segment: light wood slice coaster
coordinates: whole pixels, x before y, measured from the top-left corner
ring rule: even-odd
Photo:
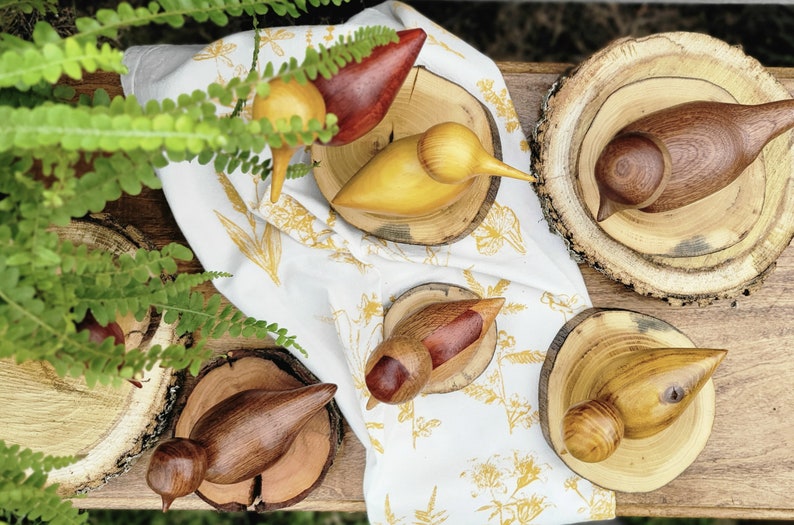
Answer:
[[[626,492],[642,492],[654,490],[672,481],[692,463],[703,449],[710,435],[715,415],[715,390],[711,377],[726,351],[696,348],[690,339],[672,326],[654,317],[626,310],[591,308],[580,313],[563,326],[550,346],[541,372],[539,399],[541,428],[548,443],[563,461],[576,473],[604,488]],[[619,421],[612,433],[612,418]]]
[[[372,131],[350,144],[334,147],[313,145],[311,150],[312,160],[320,163],[313,170],[319,189],[330,203],[347,181],[374,156],[395,140],[424,132],[431,126],[444,122],[454,122],[465,125],[476,134],[487,153],[500,159],[501,152],[498,134],[490,115],[478,100],[461,87],[422,68],[415,67],[409,74],[385,117]],[[357,228],[382,239],[409,244],[436,245],[452,243],[469,234],[482,222],[494,201],[499,187],[499,177],[476,177],[470,188],[452,204],[416,217],[399,217],[340,207],[335,211],[346,221]]]
[[[599,194],[594,175],[596,159],[619,130],[650,113],[691,101],[710,101],[753,105],[791,98],[788,92],[762,65],[735,47],[704,34],[677,32],[615,41],[578,66],[570,75],[560,79],[547,96],[532,142],[534,174],[539,178],[537,188],[547,219],[566,241],[577,257],[642,294],[661,298],[676,304],[707,303],[719,298],[732,298],[758,287],[794,234],[794,202],[790,181],[794,164],[790,131],[769,142],[756,159],[731,183],[716,192],[679,208],[654,213],[632,209],[622,210],[598,222]]]
[[[140,388],[125,380],[119,387],[96,385],[89,388],[83,378],[59,377],[50,364],[42,362],[27,362],[18,365],[11,360],[1,360],[0,365],[0,382],[9,401],[0,412],[0,439],[10,444],[18,444],[49,455],[79,457],[74,464],[50,472],[47,482],[59,484],[59,494],[69,496],[99,487],[109,479],[126,471],[140,454],[152,445],[170,423],[170,413],[177,396],[179,381],[174,370],[155,367],[140,380]],[[154,248],[141,232],[133,228],[119,225],[106,215],[96,215],[56,230],[61,237],[92,248],[100,248],[119,253],[134,253],[139,247]],[[167,345],[176,341],[174,331],[157,316],[151,315],[139,322],[132,317],[118,318],[128,349],[140,348],[144,350],[154,345]]]
[[[481,375],[490,363],[495,351],[497,336],[497,327],[495,321],[478,344],[469,347],[452,359],[433,369],[428,380],[421,393],[443,393],[458,390],[468,385]],[[403,319],[433,303],[481,298],[475,292],[462,287],[445,283],[428,283],[408,290],[395,300],[385,315],[383,329],[385,339],[390,336],[395,326]],[[459,363],[465,363],[462,367]]]
[[[238,483],[228,484],[213,483],[205,480],[196,492],[199,497],[219,510],[264,512],[290,506],[302,500],[315,488],[321,484],[334,459],[342,440],[342,416],[335,402],[331,402],[318,412],[302,427],[292,444],[279,460],[253,478]],[[212,407],[232,396],[246,390],[286,391],[318,383],[318,379],[293,356],[284,350],[272,348],[256,350],[236,350],[208,364],[200,374],[181,411],[174,429],[174,437],[188,437],[196,422]]]

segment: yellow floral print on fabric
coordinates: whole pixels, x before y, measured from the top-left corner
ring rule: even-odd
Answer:
[[[460,52],[450,47],[449,45],[435,37],[435,35],[428,33],[425,45],[438,46],[442,48],[446,51],[461,58],[465,58],[465,56]]]
[[[417,441],[419,438],[430,437],[434,428],[438,427],[443,423],[438,419],[427,419],[424,417],[416,415],[414,401],[409,401],[401,404],[398,416],[398,420],[401,424],[407,422],[411,424],[413,449],[416,449]]]
[[[386,254],[385,257],[399,259],[408,262],[412,261],[412,257],[407,253],[402,245],[365,233],[362,238],[366,243],[366,250],[369,255],[381,255]],[[448,266],[450,251],[449,246],[424,246],[425,256],[423,260],[419,261],[422,264],[436,266]]]
[[[372,435],[374,431],[383,431],[385,428],[385,424],[381,422],[373,421],[369,421],[365,425],[369,433],[370,442],[374,450],[382,454],[384,452],[384,448],[382,443]]]
[[[511,284],[509,280],[503,279],[499,279],[495,285],[491,286],[485,286],[476,280],[472,271],[467,269],[462,272],[469,289],[482,298],[491,298],[504,296],[507,289]],[[515,314],[527,309],[526,305],[520,303],[507,301],[500,310],[500,314]]]
[[[265,28],[260,31],[260,38],[259,44],[260,48],[269,46],[271,51],[278,57],[283,57],[285,53],[284,49],[279,45],[279,41],[284,41],[292,39],[296,36],[294,32],[280,28]]]
[[[210,44],[201,51],[193,56],[193,61],[206,61],[213,60],[216,64],[217,74],[214,82],[218,84],[223,85],[228,82],[228,78],[237,77],[243,77],[247,75],[248,71],[244,65],[235,63],[230,55],[237,50],[237,44],[231,43],[226,43],[221,39]],[[221,104],[219,100],[213,99],[219,106],[227,108],[228,111],[220,113],[221,117],[231,114],[236,104],[236,99],[229,104]],[[245,107],[242,112],[243,116],[249,119],[251,118],[251,112],[250,108]],[[225,66],[222,71],[221,65]]]
[[[366,386],[364,376],[365,364],[371,349],[375,347],[380,340],[382,329],[383,306],[374,293],[368,295],[363,293],[353,315],[344,309],[338,309],[332,312],[330,321],[339,327],[336,333],[343,334],[348,334],[348,341],[345,342],[345,347],[351,352],[350,356],[353,384],[365,400],[370,396]]]
[[[326,44],[331,44],[335,40],[335,36],[334,34],[335,30],[335,26],[329,26],[326,28],[325,35],[322,37]]]
[[[261,224],[248,209],[226,174],[217,172],[217,178],[234,210],[246,218],[247,228],[243,227],[217,210],[213,210],[226,230],[229,237],[244,255],[267,273],[276,285],[281,285],[278,275],[278,269],[281,259],[281,233],[269,223]]]
[[[520,227],[520,222],[512,209],[494,202],[489,212],[481,224],[471,233],[475,240],[477,249],[482,255],[493,256],[506,245],[511,247],[521,254],[527,253]]]
[[[615,514],[615,510],[613,492],[594,485],[592,487],[592,493],[590,497],[586,497],[579,488],[580,477],[575,476],[566,479],[564,486],[567,491],[575,492],[585,505],[577,509],[578,514],[584,515],[588,519],[597,521],[611,519]]]
[[[267,222],[260,234],[257,229],[255,225],[252,231],[246,231],[215,209],[216,215],[223,225],[231,239],[245,256],[265,271],[275,284],[280,286],[281,282],[278,276],[278,268],[281,258],[281,245],[280,232]]]
[[[545,358],[545,353],[537,350],[529,350],[515,351],[515,338],[503,330],[498,330],[497,345],[495,353],[488,371],[475,382],[465,387],[462,391],[467,395],[487,405],[497,405],[502,407],[504,411],[508,429],[510,435],[518,427],[528,428],[539,421],[539,412],[534,410],[527,397],[517,392],[511,392],[506,388],[503,371],[506,365],[510,367],[517,365],[534,364],[542,362]]]
[[[477,86],[482,94],[485,100],[495,108],[497,116],[503,119],[507,131],[512,133],[520,129],[520,124],[518,116],[507,88],[502,88],[497,92],[494,88],[495,83],[493,79],[482,79],[477,82]]]
[[[541,479],[542,472],[550,468],[546,465],[539,465],[534,455],[515,451],[510,455],[495,454],[486,460],[474,459],[472,468],[461,473],[459,477],[471,480],[473,488],[470,496],[477,499],[482,498],[489,502],[478,508],[478,512],[488,513],[487,521],[494,521],[506,525],[528,524],[533,522],[543,511],[551,505],[543,495],[533,493],[526,495],[525,489],[533,483]]]
[[[426,508],[414,510],[413,520],[407,517],[398,517],[391,508],[391,505],[388,494],[384,501],[384,513],[387,525],[440,525],[448,521],[448,514],[446,510],[436,508],[438,487],[434,486]]]
[[[447,510],[440,510],[436,509],[436,503],[438,487],[434,486],[432,494],[427,506],[425,509],[415,511],[415,519],[414,524],[419,525],[439,525],[446,522],[448,518]]]
[[[332,228],[333,216],[326,222],[320,221],[298,201],[284,193],[278,203],[273,204],[265,199],[260,205],[262,210],[266,212],[271,222],[280,229],[292,235],[305,245],[314,248],[332,251],[331,259],[356,266],[361,272],[365,271],[368,265],[355,258],[345,246],[339,244]]]
[[[384,502],[384,515],[387,521],[386,522],[387,525],[399,525],[404,522],[395,515],[391,508],[390,500],[388,495],[387,495]],[[372,525],[378,525],[377,523]]]
[[[497,116],[503,119],[505,130],[511,133],[521,130],[519,118],[507,88],[502,88],[497,92],[494,88],[494,79],[483,79],[477,82],[477,86],[480,90],[485,100],[495,108]],[[529,151],[529,144],[526,138],[522,138],[519,147],[524,152]]]
[[[217,62],[221,62],[230,68],[234,68],[235,64],[229,56],[232,53],[237,49],[237,45],[232,43],[226,43],[221,39],[212,43],[201,52],[194,55],[193,60],[197,61],[210,60],[214,60]]]
[[[541,303],[546,305],[553,311],[562,313],[565,320],[566,321],[577,312],[586,306],[578,295],[575,294],[571,296],[564,294],[555,295],[547,291],[541,297]]]
[[[465,58],[464,54],[452,48],[447,44],[436,37],[435,34],[451,36],[454,40],[458,38],[440,25],[436,23],[432,22],[433,31],[427,31],[427,36],[425,46],[432,45],[442,47],[444,50],[461,58]],[[394,4],[393,9],[395,13],[403,11],[410,16],[414,12],[413,8],[403,3],[398,2]]]
[[[505,365],[510,366],[541,363],[545,357],[545,353],[535,350],[515,351],[515,337],[500,329],[497,333],[497,346],[487,373],[475,382],[465,387],[462,392],[487,405],[500,405],[504,409],[509,431],[511,434],[519,425],[528,428],[539,419],[538,410],[533,410],[529,400],[517,393],[507,391],[503,373]],[[501,279],[493,286],[485,286],[476,280],[471,270],[465,270],[463,274],[470,289],[483,298],[504,296],[511,283],[507,280]],[[500,311],[500,315],[516,314],[525,310],[527,305],[508,301]]]

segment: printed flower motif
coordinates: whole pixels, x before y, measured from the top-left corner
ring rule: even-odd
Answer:
[[[373,255],[379,255],[409,262],[413,259],[400,243],[392,242],[368,233],[362,233],[362,243],[366,248],[367,253]],[[438,246],[424,246],[425,256],[421,263],[422,265],[447,266],[451,252],[450,246],[446,245]]]
[[[312,248],[329,250],[334,253],[330,257],[339,262],[349,263],[354,265],[363,273],[368,266],[353,256],[343,242],[342,246],[337,242],[339,238],[330,226],[317,218],[297,200],[288,195],[284,194],[277,204],[270,203],[266,198],[260,204],[260,210],[275,226],[297,238],[300,242]]]
[[[495,285],[486,287],[477,281],[471,269],[467,269],[463,271],[463,275],[470,290],[479,296],[485,298],[502,297],[511,283],[508,279],[499,279]],[[514,314],[526,310],[527,306],[523,304],[510,301],[507,301],[500,310],[501,315]]]
[[[494,79],[482,79],[476,83],[486,101],[495,107],[497,115],[505,120],[505,129],[509,132],[513,132],[520,129],[520,124],[517,113],[508,92],[506,88],[502,88],[498,93],[494,88]]]
[[[398,416],[398,422],[403,423],[408,422],[411,424],[413,449],[416,449],[417,439],[424,437],[430,437],[434,428],[438,427],[443,423],[437,419],[427,419],[421,416],[417,416],[415,412],[415,406],[413,401],[409,401],[401,404]]]
[[[295,37],[295,33],[281,28],[276,29],[272,28],[261,29],[259,46],[261,47],[269,46],[275,55],[281,57],[285,55],[285,51],[278,43],[278,41],[282,41],[289,40]]]
[[[281,243],[280,232],[269,223],[264,223],[264,229],[260,235],[255,227],[250,231],[245,230],[232,220],[215,210],[216,215],[226,230],[229,237],[246,257],[266,272],[277,286],[281,284],[278,274],[278,269],[281,258]]]
[[[262,223],[250,211],[225,173],[216,173],[217,177],[234,211],[245,217],[247,224],[247,229],[215,209],[214,212],[224,227],[229,237],[246,257],[266,272],[276,285],[280,285],[278,270],[281,259],[281,239],[279,230],[269,223]]]
[[[226,43],[221,39],[210,44],[202,51],[193,56],[193,61],[214,60],[217,62],[223,62],[227,67],[232,68],[236,66],[229,56],[232,53],[237,49],[237,45],[232,43]]]
[[[517,483],[517,488],[522,488],[527,486],[535,481],[539,480],[542,470],[532,457],[524,456],[526,457],[516,457],[516,463],[515,470],[519,475]]]
[[[587,519],[596,520],[604,520],[611,519],[615,514],[615,502],[614,493],[610,491],[594,485],[592,485],[592,492],[588,498],[580,489],[579,484],[580,478],[574,476],[567,479],[564,484],[565,490],[575,492],[584,503],[584,506],[577,509],[577,513],[586,516]]]
[[[506,244],[513,247],[519,254],[525,254],[526,250],[520,228],[520,224],[517,217],[511,208],[494,203],[490,211],[482,222],[472,234],[475,239],[477,250],[484,255],[493,256]]]
[[[502,525],[530,524],[551,504],[546,501],[546,496],[530,491],[531,484],[541,479],[542,471],[550,467],[538,464],[534,455],[514,451],[511,456],[496,454],[484,461],[477,459],[470,460],[475,465],[470,469],[460,474],[460,478],[468,478],[474,487],[471,494],[472,498],[484,498],[488,503],[479,507],[477,512],[490,512],[486,520],[490,522],[495,520]]]
[[[382,443],[372,435],[376,431],[384,431],[385,425],[381,422],[372,421],[364,423],[367,429],[369,434],[370,442],[374,450],[380,453],[384,453],[384,448]]]
[[[434,486],[432,494],[427,507],[424,509],[415,511],[415,519],[414,524],[419,525],[439,525],[447,521],[448,515],[446,510],[436,510],[436,503],[438,487]]]
[[[352,377],[354,385],[364,399],[369,397],[364,377],[364,372],[366,360],[370,352],[380,340],[382,329],[382,315],[383,309],[382,304],[373,292],[371,295],[362,294],[360,301],[356,309],[352,314],[344,309],[338,309],[332,312],[330,321],[336,324],[338,334],[342,337],[347,336],[346,347],[350,353],[348,357],[351,362]]]
[[[538,411],[533,409],[528,399],[516,392],[509,392],[504,381],[504,371],[505,365],[535,364],[543,361],[545,354],[539,351],[527,350],[514,352],[515,339],[504,331],[500,329],[497,340],[497,350],[493,358],[490,371],[483,377],[462,389],[465,394],[485,404],[491,405],[495,404],[503,407],[507,421],[508,429],[511,434],[519,426],[528,428],[539,421]]]
[[[575,294],[572,296],[565,294],[560,294],[556,295],[546,291],[541,297],[541,303],[546,305],[553,311],[562,313],[566,321],[577,312],[582,309],[585,305],[581,302],[581,298]]]
[[[538,410],[533,410],[528,399],[515,392],[509,392],[504,380],[505,366],[527,365],[541,363],[545,357],[545,353],[535,350],[515,351],[516,341],[515,337],[503,330],[499,330],[497,334],[496,351],[487,374],[463,389],[465,394],[487,405],[500,405],[504,409],[510,434],[519,426],[528,428],[539,420]],[[464,270],[463,274],[469,288],[481,297],[497,297],[505,295],[511,283],[507,280],[501,279],[493,286],[485,286],[476,280],[471,270]],[[526,305],[508,301],[501,310],[499,315],[506,315],[518,313],[526,309]]]
[[[373,292],[370,296],[362,295],[359,310],[361,313],[361,318],[366,325],[374,319],[379,318],[383,315],[383,305],[377,298]]]
[[[414,511],[414,520],[410,522],[413,525],[439,525],[446,522],[448,518],[448,514],[446,510],[437,510],[436,506],[438,487],[434,486],[433,490],[426,509],[418,509]],[[398,517],[392,510],[389,495],[386,495],[384,502],[384,514],[387,525],[399,525],[405,523],[407,516]]]
[[[502,473],[498,467],[492,462],[495,458],[490,458],[489,460],[475,465],[471,470],[463,473],[460,477],[469,477],[476,489],[472,493],[472,497],[477,497],[478,493],[487,491],[492,492],[505,492],[505,488],[502,481]]]
[[[323,37],[323,40],[328,44],[332,43],[335,39],[334,35],[335,27],[336,26],[328,26],[326,29],[326,33]]]
[[[434,35],[428,32],[426,41],[425,46],[438,46],[442,48],[446,51],[463,59],[465,59],[465,55],[449,46],[448,44],[440,40]]]

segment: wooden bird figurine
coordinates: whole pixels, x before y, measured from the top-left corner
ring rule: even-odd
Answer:
[[[504,176],[532,182],[535,178],[498,160],[485,150],[476,134],[464,125],[452,122],[444,122],[431,127],[423,133],[401,138],[393,142],[380,151],[343,186],[332,200],[333,205],[387,215],[405,217],[420,216],[452,204],[463,195],[477,176]]]
[[[381,121],[388,111],[412,68],[427,37],[426,33],[421,27],[397,31],[398,41],[374,48],[369,56],[346,65],[330,78],[319,76],[313,81],[325,101],[327,111],[336,115],[339,132],[325,145],[336,146],[348,144],[368,133]]]
[[[221,484],[234,484],[254,477],[279,460],[290,447],[301,428],[334,397],[337,388],[335,384],[319,383],[291,390],[278,391],[262,390],[245,390],[225,399],[208,410],[195,424],[188,438],[172,438],[158,445],[151,458],[146,477],[148,486],[162,497],[163,511],[167,511],[174,499],[195,492],[203,481]]]
[[[254,119],[268,118],[274,124],[282,118],[286,123],[294,116],[300,117],[305,127],[313,119],[323,124],[328,113],[336,114],[339,131],[328,144],[336,146],[352,142],[368,132],[383,119],[411,69],[426,39],[426,32],[421,27],[397,32],[398,41],[375,47],[370,55],[349,63],[328,78],[317,76],[314,80],[285,82],[278,78],[271,81],[268,96],[254,96],[252,115]],[[281,146],[271,148],[272,166],[270,201],[274,203],[278,201],[285,181],[287,168],[295,151],[304,146],[302,137],[297,144],[292,144],[281,136]]]
[[[769,141],[794,126],[794,100],[784,100],[756,105],[748,105],[701,101],[684,103],[652,113],[623,128],[605,147],[596,162],[594,174],[600,200],[597,221],[603,221],[616,212],[625,209],[639,209],[645,212],[662,212],[681,207],[708,196],[730,184],[751,164]]]
[[[626,349],[625,354],[614,358],[609,370],[593,385],[589,399],[573,404],[565,413],[562,420],[564,442],[571,455],[583,462],[599,462],[608,458],[617,448],[624,438],[636,439],[651,436],[665,429],[681,415],[712,375],[726,354],[726,350],[681,348],[658,348],[643,350]]]
[[[367,409],[372,408],[378,400],[388,404],[398,404],[411,400],[419,394],[428,382],[433,371],[445,367],[464,367],[492,325],[504,302],[504,298],[486,298],[436,302],[426,306],[400,320],[394,327],[390,335],[375,348],[365,366],[365,381],[372,397]]]

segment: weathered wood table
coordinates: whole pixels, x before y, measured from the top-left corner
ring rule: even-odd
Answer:
[[[651,493],[617,493],[617,515],[688,516],[794,519],[794,381],[794,248],[788,247],[761,288],[750,295],[705,306],[675,307],[656,299],[642,297],[586,266],[581,267],[594,306],[631,309],[657,317],[679,328],[701,347],[726,348],[729,354],[714,376],[717,396],[717,415],[709,443],[693,465],[671,483]],[[365,456],[363,447],[349,430],[336,460],[322,486],[294,509],[364,511],[362,484]],[[542,99],[554,81],[569,67],[563,64],[500,63],[526,134],[533,130]],[[136,197],[125,196],[106,210],[122,221],[139,228],[159,246],[171,241],[185,242],[160,191],[147,191]],[[160,500],[145,484],[148,452],[137,461],[132,469],[74,503],[83,508],[158,509]],[[249,339],[221,339],[214,345],[218,352],[233,348],[263,346],[263,342]],[[178,499],[173,509],[211,509],[196,496]],[[794,93],[794,69],[771,69],[773,73]]]

